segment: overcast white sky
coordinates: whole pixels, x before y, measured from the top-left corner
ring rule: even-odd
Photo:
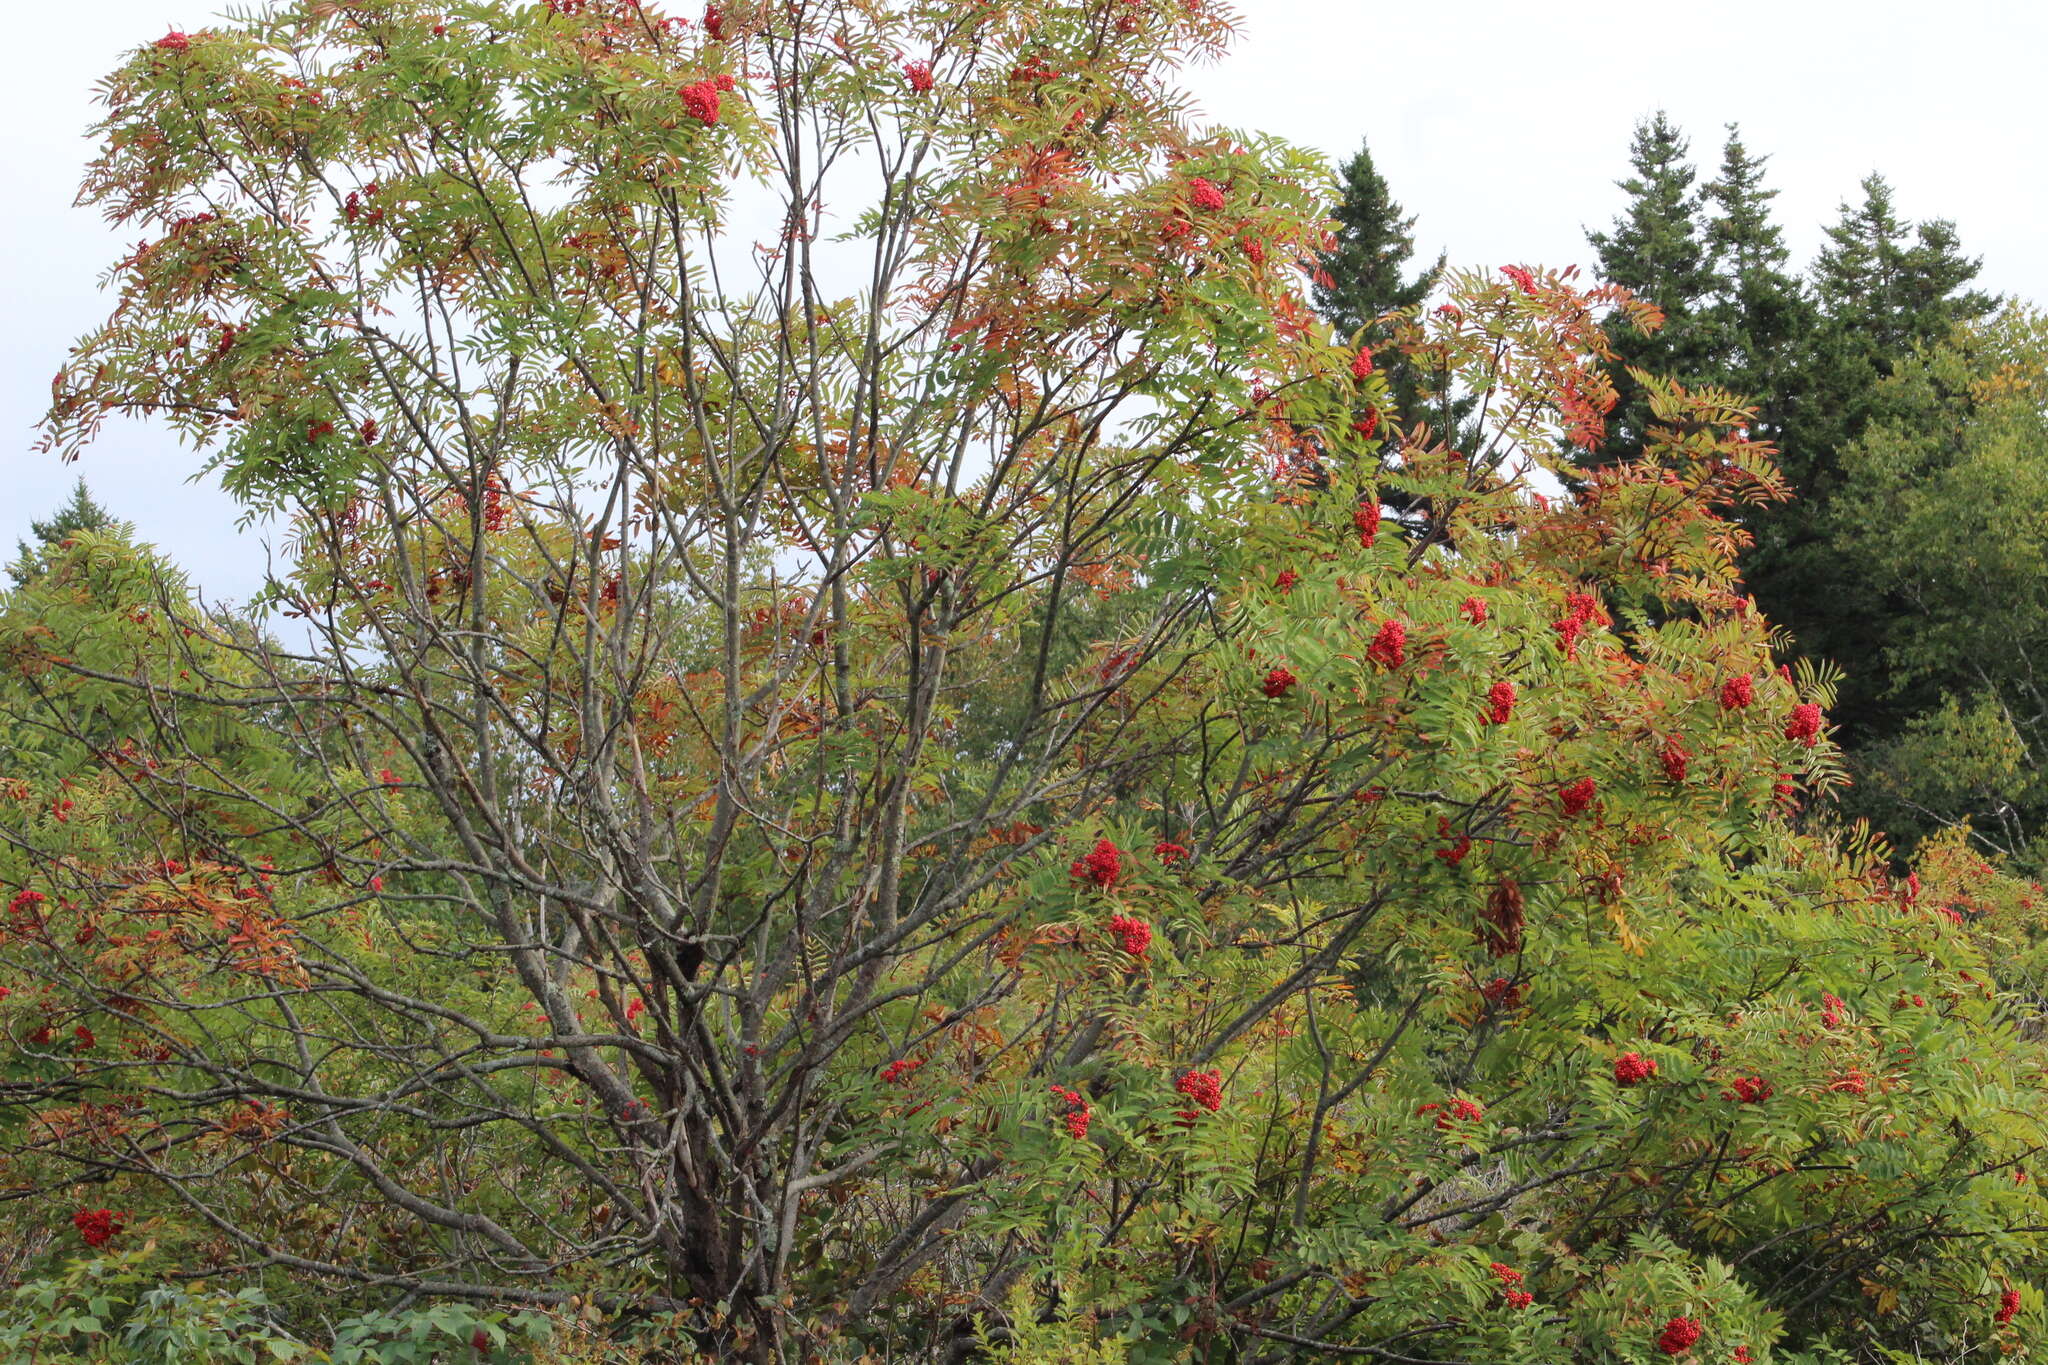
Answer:
[[[1751,149],[1768,154],[1780,219],[1802,264],[1859,179],[1874,168],[1890,177],[1905,215],[1954,218],[1990,289],[2048,302],[2048,260],[2039,225],[2048,221],[2048,6],[2019,0],[1954,0],[1939,6],[1893,0],[1742,0],[1534,5],[1525,0],[1448,0],[1393,5],[1340,0],[1240,0],[1244,34],[1232,57],[1191,75],[1211,117],[1232,126],[1261,128],[1343,157],[1369,137],[1380,168],[1416,222],[1419,254],[1447,251],[1454,265],[1585,262],[1584,229],[1612,219],[1633,121],[1662,106],[1694,137],[1695,158],[1710,171],[1727,121],[1740,122]],[[113,429],[71,470],[30,452],[31,433],[67,344],[107,310],[96,280],[122,244],[92,214],[71,208],[95,82],[130,47],[176,26],[202,28],[218,6],[189,0],[92,0],[91,4],[8,5],[10,73],[0,92],[8,205],[0,218],[0,367],[0,550],[63,498],[75,473],[216,595],[244,596],[260,578],[260,544],[235,532],[235,509],[210,485],[188,483],[199,458],[146,426]]]

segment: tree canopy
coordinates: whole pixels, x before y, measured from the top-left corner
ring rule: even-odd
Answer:
[[[148,414],[193,443],[245,507],[288,519],[291,551],[249,617],[203,612],[173,568],[121,527],[68,531],[0,603],[0,1215],[19,1288],[0,1346],[37,1362],[179,1358],[1133,1362],[1319,1359],[1836,1362],[2025,1348],[2039,1293],[2042,895],[1943,831],[1906,870],[1872,831],[1810,812],[1841,786],[1832,669],[1790,658],[1740,577],[1746,515],[1787,492],[1751,408],[1727,391],[1614,368],[1659,312],[1624,285],[1523,265],[1445,273],[1442,304],[1397,308],[1378,347],[1335,333],[1311,308],[1332,185],[1315,156],[1255,132],[1195,130],[1177,70],[1223,48],[1232,15],[1172,0],[962,6],[728,4],[689,20],[631,0],[291,1],[138,49],[112,76],[85,197],[149,239],[116,265],[114,307],[60,376],[46,441],[75,456],[110,415]],[[1391,358],[1472,399],[1468,430],[1402,422]],[[1582,463],[1624,429],[1631,457]]]

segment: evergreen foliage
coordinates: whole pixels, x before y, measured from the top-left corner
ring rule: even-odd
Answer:
[[[1441,274],[1443,262],[1410,278],[1408,271],[1414,248],[1414,216],[1405,216],[1383,176],[1378,172],[1368,146],[1363,143],[1340,172],[1340,196],[1332,211],[1334,244],[1320,256],[1327,279],[1316,282],[1313,295],[1318,310],[1342,336],[1385,342],[1389,332],[1377,325],[1383,313],[1420,306]]]
[[[1610,231],[1588,233],[1602,277],[1657,305],[1663,320],[1654,330],[1619,329],[1612,338],[1616,358],[1608,369],[1619,398],[1604,444],[1587,458],[1593,464],[1640,457],[1652,418],[1647,392],[1627,372],[1633,366],[1689,382],[1712,380],[1720,367],[1711,307],[1716,290],[1710,239],[1702,221],[1702,194],[1694,189],[1697,172],[1686,160],[1689,143],[1661,110],[1636,127],[1630,148],[1631,175],[1618,183],[1629,199]]]
[[[1772,445],[1794,496],[1786,502],[1750,507],[1740,517],[1755,542],[1744,558],[1746,584],[1769,616],[1788,631],[1802,652],[1841,666],[1841,733],[1855,763],[1890,751],[1940,703],[1941,689],[1892,665],[1920,612],[1904,583],[1872,573],[1835,501],[1850,474],[1846,463],[1885,403],[1892,374],[1993,310],[1997,300],[1971,286],[1980,264],[1963,253],[1954,224],[1938,219],[1912,225],[1899,215],[1889,183],[1873,173],[1842,211],[1804,279],[1792,274],[1764,175],[1765,164],[1730,126],[1716,175],[1695,194],[1683,134],[1660,114],[1639,125],[1632,151],[1628,204],[1611,234],[1591,234],[1604,277],[1626,285],[1663,308],[1667,325],[1647,337],[1619,334],[1620,357],[1687,383],[1740,394],[1755,404],[1754,436]],[[1615,381],[1624,399],[1600,459],[1628,458],[1643,420],[1624,372]]]
[[[1778,190],[1764,186],[1765,158],[1751,154],[1735,125],[1729,126],[1718,173],[1702,190],[1711,290],[1704,304],[1713,358],[1702,378],[1740,394],[1756,405],[1755,436],[1781,448],[1798,380],[1800,358],[1814,322],[1814,307],[1801,281],[1786,269],[1789,254],[1770,209]]]
[[[46,519],[33,519],[30,524],[31,540],[19,540],[16,559],[8,566],[8,573],[16,586],[22,585],[42,571],[50,551],[72,533],[109,531],[126,534],[132,529],[116,521],[111,514],[93,498],[84,480],[81,476],[75,484],[70,498]]]
[[[1873,582],[1833,531],[1841,523],[1833,504],[1846,476],[1845,462],[1874,416],[1884,381],[1923,350],[1946,342],[1956,327],[1986,316],[1997,300],[1967,287],[1980,263],[1961,254],[1953,226],[1939,219],[1913,227],[1898,217],[1889,184],[1875,173],[1862,181],[1860,201],[1844,204],[1811,271],[1818,313],[1786,389],[1795,396],[1780,441],[1782,464],[1798,495],[1789,505],[1760,512],[1750,520],[1758,542],[1747,573],[1760,602],[1811,654],[1849,665],[1844,681],[1845,740],[1854,748],[1892,737],[1923,706],[1888,675],[1883,662],[1914,614],[1908,602]]]
[[[1443,275],[1445,260],[1410,276],[1415,217],[1405,214],[1373,161],[1369,147],[1364,142],[1340,171],[1338,200],[1332,210],[1332,242],[1321,255],[1312,288],[1316,308],[1340,335],[1375,349],[1377,363],[1387,372],[1393,417],[1404,423],[1426,423],[1439,432],[1452,435],[1470,410],[1470,402],[1453,393],[1446,374],[1421,371],[1412,357],[1385,346],[1396,335],[1396,324],[1387,315],[1418,310]]]

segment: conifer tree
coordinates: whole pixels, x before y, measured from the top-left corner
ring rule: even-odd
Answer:
[[[1334,246],[1320,261],[1327,276],[1316,284],[1315,305],[1341,335],[1363,334],[1368,341],[1385,337],[1384,329],[1373,325],[1384,312],[1421,304],[1441,269],[1441,263],[1411,278],[1406,274],[1414,252],[1413,215],[1404,215],[1383,176],[1378,172],[1368,146],[1363,143],[1342,170],[1343,197],[1331,215],[1338,224]]]
[[[1381,319],[1389,312],[1420,306],[1446,265],[1441,255],[1433,266],[1410,277],[1408,270],[1414,252],[1413,215],[1406,215],[1377,170],[1368,146],[1363,142],[1341,172],[1342,198],[1330,215],[1338,225],[1333,247],[1322,255],[1314,293],[1315,306],[1340,335],[1373,347],[1389,339],[1390,329]],[[1443,392],[1441,377],[1434,384],[1402,357],[1382,352],[1378,362],[1387,375],[1394,406],[1402,422],[1426,421],[1448,434],[1470,404],[1460,405]]]
[[[1936,219],[1911,228],[1896,212],[1890,185],[1875,172],[1861,182],[1862,202],[1842,205],[1840,221],[1827,229],[1828,242],[1814,262],[1814,285],[1826,320],[1818,332],[1804,386],[1806,409],[1797,441],[1811,469],[1788,463],[1788,473],[1811,494],[1822,494],[1837,480],[1837,452],[1859,436],[1870,417],[1874,386],[1915,350],[1945,342],[1957,324],[1982,319],[1997,306],[1995,297],[1965,288],[1977,275],[1980,261],[1963,255],[1953,223]]]
[[[1709,263],[1717,289],[1707,314],[1714,350],[1713,379],[1757,406],[1759,416],[1751,434],[1775,444],[1783,440],[1787,402],[1799,352],[1811,330],[1815,312],[1799,280],[1785,269],[1789,254],[1770,210],[1778,191],[1764,186],[1765,157],[1753,155],[1742,141],[1738,125],[1729,124],[1719,174],[1703,188]]]
[[[31,520],[29,531],[34,540],[18,540],[18,556],[8,567],[9,576],[18,588],[40,573],[49,550],[61,544],[65,538],[78,531],[103,531],[113,529],[120,525],[110,512],[95,500],[82,477],[77,480],[69,499],[47,520]]]
[[[1897,214],[1888,182],[1875,172],[1862,181],[1863,202],[1842,205],[1842,220],[1827,230],[1830,245],[1821,250],[1814,269],[1816,286],[1831,319],[1851,326],[1872,352],[1895,358],[1914,348],[1944,340],[1957,322],[1981,319],[1997,306],[1994,296],[1963,288],[1977,276],[1981,261],[1963,255],[1953,222],[1934,219],[1911,229]]]
[[[1920,351],[1946,342],[1958,325],[1976,321],[1996,307],[1995,298],[1967,287],[1979,271],[1979,261],[1963,255],[1953,223],[1939,219],[1913,226],[1898,214],[1889,182],[1875,172],[1861,181],[1862,200],[1844,204],[1810,273],[1819,313],[1787,392],[1781,463],[1797,499],[1751,518],[1758,545],[1750,557],[1748,580],[1764,610],[1791,631],[1803,652],[1840,662],[1848,669],[1841,691],[1845,738],[1853,747],[1888,736],[1929,702],[1894,685],[1881,664],[1908,613],[1905,603],[1886,596],[1848,553],[1833,499],[1848,477],[1844,461],[1878,413],[1884,382]]]
[[[1609,420],[1608,439],[1589,459],[1594,463],[1611,462],[1641,453],[1648,422],[1648,400],[1627,374],[1628,367],[1645,368],[1690,384],[1710,373],[1715,361],[1710,305],[1717,288],[1702,211],[1702,195],[1693,189],[1697,171],[1687,160],[1689,142],[1662,110],[1637,125],[1631,147],[1632,175],[1618,183],[1630,199],[1610,231],[1588,233],[1603,278],[1655,303],[1664,312],[1665,324],[1654,332],[1618,328],[1612,340],[1617,357],[1608,368],[1621,400]]]

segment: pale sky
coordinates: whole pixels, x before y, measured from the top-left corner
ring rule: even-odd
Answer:
[[[1343,158],[1367,137],[1396,197],[1415,217],[1419,256],[1445,251],[1454,265],[1586,263],[1585,228],[1606,226],[1618,209],[1632,123],[1661,107],[1694,138],[1694,159],[1711,175],[1726,122],[1740,122],[1751,150],[1768,154],[1779,219],[1802,266],[1861,177],[1876,168],[1892,180],[1903,215],[1955,219],[1968,252],[1984,257],[1983,285],[2003,294],[2048,302],[2048,259],[2038,225],[2048,221],[2048,6],[2004,0],[1954,0],[1939,6],[1893,0],[1743,0],[1536,5],[1524,0],[1448,0],[1399,4],[1242,0],[1243,36],[1230,58],[1189,76],[1210,117],[1229,126],[1262,129]],[[99,499],[183,565],[211,595],[245,596],[261,578],[261,539],[235,532],[236,510],[213,486],[188,482],[201,461],[162,432],[139,425],[111,428],[75,468],[28,449],[54,373],[73,337],[101,320],[110,304],[96,282],[124,244],[91,213],[71,208],[96,81],[131,47],[174,27],[202,28],[219,6],[190,0],[96,0],[91,4],[8,5],[10,73],[0,92],[8,205],[0,220],[0,317],[0,555],[83,474]]]

